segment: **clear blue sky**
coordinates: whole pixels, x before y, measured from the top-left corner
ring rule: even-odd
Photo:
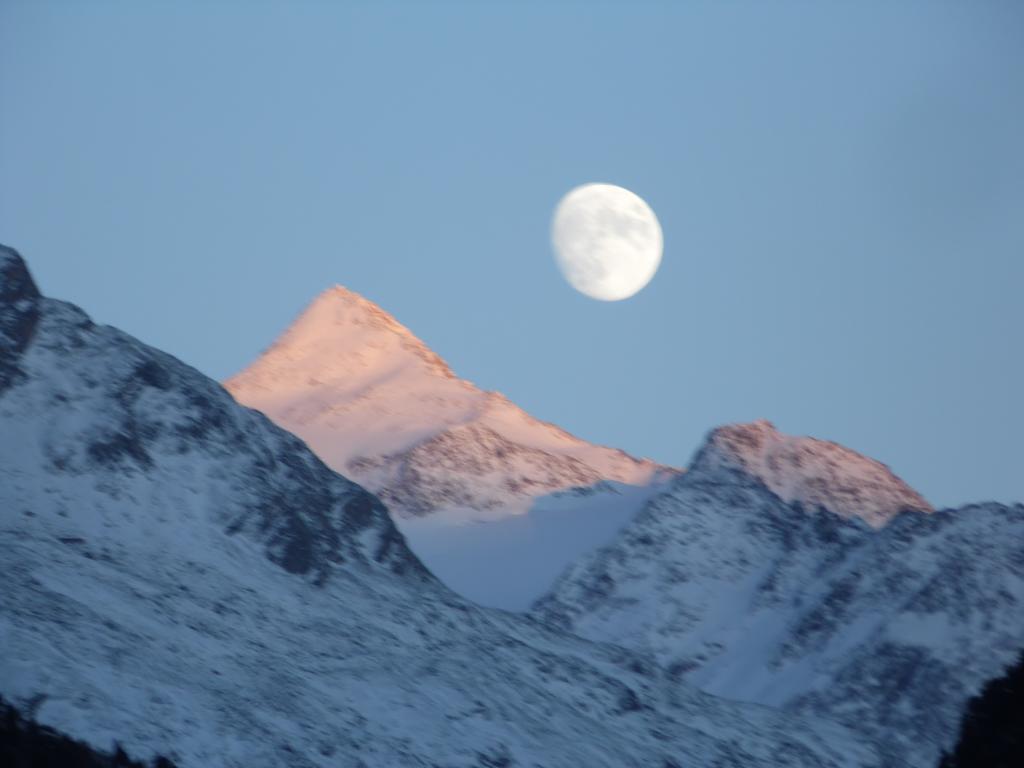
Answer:
[[[396,315],[469,380],[505,393],[528,410],[588,438],[676,464],[685,464],[706,430],[720,423],[767,417],[785,431],[830,438],[884,461],[939,506],[987,498],[1024,501],[1024,2],[924,2],[433,4],[325,3],[58,3],[0,0],[0,241],[22,250],[45,292],[72,302],[221,379],[250,362],[315,294],[337,282],[359,291]],[[622,184],[646,198],[661,219],[666,246],[662,269],[645,291],[622,303],[595,302],[573,292],[554,267],[548,239],[552,208],[567,189],[590,180]]]

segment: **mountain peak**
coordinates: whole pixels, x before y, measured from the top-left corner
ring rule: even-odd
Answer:
[[[354,326],[393,334],[420,347],[427,348],[412,332],[392,315],[364,296],[337,283],[319,294],[296,319],[282,337],[281,341],[300,342],[315,342],[332,339],[345,330]]]
[[[406,337],[415,338],[411,331],[395,319],[392,315],[364,296],[339,284],[335,284],[321,293],[310,303],[300,319],[310,313],[317,315],[321,313],[334,314],[335,321],[342,320],[358,324],[366,323],[383,330],[387,330]]]
[[[229,388],[305,389],[322,385],[340,386],[347,390],[386,380],[400,368],[416,368],[431,378],[453,379],[454,375],[446,363],[393,316],[362,295],[340,285],[335,285],[316,296],[267,351],[253,364],[227,382]]]
[[[807,437],[784,435],[769,421],[762,419],[749,423],[723,426],[711,431],[691,464],[690,477],[698,479],[722,470],[739,472],[758,481],[789,504],[796,502],[812,509],[822,507],[842,517],[859,517],[873,526],[881,526],[901,511],[932,512],[928,502],[899,478],[885,465],[833,442]]]
[[[267,352],[225,384],[239,402],[259,410],[306,441],[329,466],[346,473],[389,499],[419,499],[412,507],[391,509],[399,514],[424,515],[457,507],[487,514],[519,514],[537,497],[582,484],[586,478],[646,486],[666,469],[650,461],[636,459],[623,452],[586,442],[549,423],[533,418],[498,392],[488,392],[456,376],[443,360],[386,311],[359,294],[336,285],[315,298]]]

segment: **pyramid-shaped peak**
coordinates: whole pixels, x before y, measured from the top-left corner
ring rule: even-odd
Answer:
[[[312,345],[318,347],[343,342],[349,347],[355,340],[379,347],[385,337],[391,337],[404,347],[429,351],[425,344],[391,314],[366,297],[341,285],[335,285],[321,293],[311,301],[277,341],[275,347],[283,344],[292,347]]]
[[[316,382],[345,380],[351,386],[382,378],[403,365],[410,365],[432,376],[455,378],[447,364],[392,315],[364,296],[341,285],[335,285],[316,296],[274,343],[250,366],[227,382],[229,388],[238,396],[238,389],[251,384],[266,386],[269,381]]]
[[[377,304],[362,295],[339,284],[337,284],[319,294],[307,307],[289,329],[288,333],[301,330],[304,335],[318,336],[324,334],[330,335],[333,327],[350,325],[364,325],[392,332],[412,339],[416,338],[413,333]]]
[[[785,435],[770,422],[762,419],[753,422],[723,426],[711,431],[691,464],[690,473],[693,478],[707,477],[721,471],[739,472],[759,482],[788,503],[798,502],[811,509],[821,507],[844,517],[858,517],[873,525],[882,525],[901,511],[932,512],[929,503],[883,464],[836,443],[810,437]]]

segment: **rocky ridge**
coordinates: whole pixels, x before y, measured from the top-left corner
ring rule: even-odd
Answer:
[[[612,543],[579,560],[533,609],[538,618],[586,637],[653,653],[675,678],[715,694],[796,712],[823,712],[860,731],[884,752],[889,765],[932,765],[955,738],[960,711],[968,698],[1024,646],[1024,507],[989,503],[936,512],[883,466],[830,443],[780,435],[765,421],[714,430],[689,467],[667,492],[652,499]]]

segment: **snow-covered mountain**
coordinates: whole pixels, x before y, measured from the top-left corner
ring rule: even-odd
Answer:
[[[302,438],[327,465],[376,492],[387,505],[417,554],[449,585],[480,603],[521,610],[548,588],[558,573],[596,544],[605,543],[638,507],[676,471],[616,450],[587,443],[553,425],[535,419],[497,392],[486,392],[455,376],[445,363],[393,317],[372,302],[340,286],[321,293],[259,359],[224,384],[240,403],[261,411],[279,425]],[[560,542],[552,543],[549,508],[558,507]],[[592,516],[595,506],[615,510],[615,515]],[[550,496],[572,491],[553,505]],[[486,544],[503,539],[500,551]]]
[[[320,294],[260,358],[224,384],[238,401],[261,412],[300,437],[334,470],[345,472],[375,492],[398,516],[420,516],[438,512],[470,514],[473,519],[485,519],[525,510],[534,499],[553,492],[609,480],[632,484],[646,484],[662,468],[650,461],[637,460],[623,452],[587,443],[550,424],[534,419],[497,392],[486,392],[455,376],[445,363],[400,323],[371,301],[339,286]]]
[[[966,699],[1010,662],[1024,645],[1024,507],[983,504],[936,512],[883,465],[828,442],[783,436],[764,421],[716,429],[669,491],[651,501],[612,543],[577,562],[534,609],[541,619],[584,636],[650,652],[678,679],[714,694],[798,712],[821,712],[850,725],[881,748],[893,765],[935,765],[941,748],[952,744]]]
[[[476,607],[446,589],[419,564],[376,497],[330,470],[299,441],[183,363],[113,328],[96,325],[73,305],[41,297],[18,254],[0,247],[0,649],[0,693],[36,720],[104,748],[116,737],[135,756],[165,753],[181,766],[568,766],[866,766],[878,763],[870,747],[858,744],[848,729],[818,718],[718,699],[672,682],[649,656],[575,638],[523,617]]]
[[[730,425],[713,430],[692,463],[691,469],[706,477],[724,470],[733,470],[743,476],[754,478],[784,502],[810,510],[823,509],[845,518],[860,518],[874,527],[880,527],[902,511],[931,512],[932,508],[921,496],[897,477],[884,465],[835,443],[808,437],[789,436],[778,432],[770,422],[762,420],[748,424]]]

